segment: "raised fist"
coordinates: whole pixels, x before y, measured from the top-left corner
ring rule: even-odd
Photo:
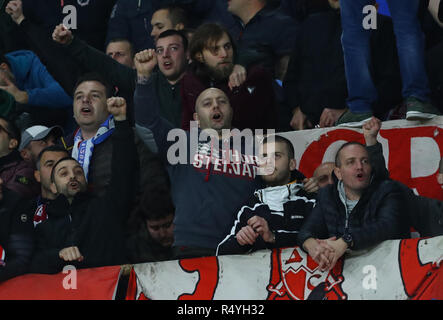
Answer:
[[[138,77],[149,77],[157,64],[157,59],[156,54],[154,49],[148,49],[137,53],[134,58],[134,64],[136,68],[137,72]]]
[[[108,112],[113,115],[115,120],[118,121],[122,121],[126,120],[126,116],[127,108],[126,101],[124,98],[120,97],[112,97],[107,100],[107,102]]]
[[[363,134],[365,138],[366,144],[367,146],[371,146],[376,144],[377,142],[377,136],[381,128],[382,124],[381,120],[373,116],[370,120],[365,123],[362,127]]]
[[[7,5],[5,9],[5,12],[10,15],[12,19],[15,23],[19,25],[25,18],[23,14],[22,0],[11,0]]]
[[[64,45],[68,45],[72,42],[73,38],[72,32],[68,29],[62,24],[58,24],[60,25],[57,25],[53,32],[52,37],[54,41],[60,44]]]

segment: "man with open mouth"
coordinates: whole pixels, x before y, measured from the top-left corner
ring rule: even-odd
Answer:
[[[237,53],[232,36],[224,27],[216,24],[205,24],[197,28],[192,37],[189,48],[189,54],[192,61],[190,67],[183,77],[181,93],[183,112],[182,128],[189,129],[194,112],[195,104],[198,96],[204,89],[213,87],[221,89],[227,96],[233,109],[233,115],[232,126],[241,130],[246,128],[255,129],[275,129],[277,125],[275,102],[272,86],[272,78],[270,73],[258,66],[253,66],[246,68],[236,63]]]

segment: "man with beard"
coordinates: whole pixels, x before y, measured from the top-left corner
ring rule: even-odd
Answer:
[[[213,87],[221,89],[228,97],[233,109],[232,127],[242,130],[246,128],[255,129],[275,129],[277,120],[275,99],[273,91],[271,74],[259,66],[251,67],[246,71],[241,65],[235,65],[236,51],[231,35],[224,27],[216,24],[205,24],[197,28],[190,43],[189,53],[192,60],[190,70],[183,76],[181,95],[183,111],[183,117],[182,128],[189,129],[195,110],[196,101],[199,94],[207,88]],[[232,72],[235,70],[244,70],[239,72]]]
[[[84,170],[77,160],[66,156],[53,165],[51,173],[51,191],[58,196],[46,206],[48,218],[36,226],[36,250],[31,265],[31,273],[59,273],[66,264],[71,264],[76,267],[83,268],[122,264],[126,263],[124,233],[124,224],[135,193],[134,186],[136,162],[137,160],[133,132],[126,118],[126,101],[121,98],[110,98],[107,103],[109,112],[115,118],[115,130],[110,138],[113,144],[112,159],[112,172],[111,181],[103,196],[95,196],[87,191],[87,184]]]
[[[297,177],[302,175],[296,168],[296,161],[294,157],[294,149],[292,143],[284,137],[276,135],[273,142],[265,138],[260,148],[261,166],[264,172],[261,177],[267,188],[256,190],[248,203],[241,208],[238,214],[230,233],[217,247],[217,255],[240,254],[268,248],[270,249],[296,245],[297,235],[304,220],[310,213],[316,201],[311,197],[317,194],[308,194],[304,189],[308,183],[313,183],[306,180],[304,185]]]

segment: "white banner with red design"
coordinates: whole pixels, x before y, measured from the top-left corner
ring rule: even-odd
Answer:
[[[391,178],[401,182],[413,189],[420,195],[443,200],[443,189],[438,185],[436,177],[438,172],[439,161],[443,156],[443,115],[421,124],[416,121],[397,120],[383,122],[378,138],[383,147],[383,152]],[[293,142],[295,150],[295,157],[297,161],[297,167],[306,177],[311,177],[315,169],[323,162],[334,161],[336,152],[343,143],[350,141],[358,141],[364,144],[364,139],[361,129],[341,128],[327,128],[289,132],[282,134]]]
[[[342,258],[330,272],[320,272],[317,263],[298,247],[260,251],[246,255],[210,257],[151,263],[135,265],[128,297],[136,299],[187,300],[298,300],[318,299],[339,300],[372,300],[443,299],[443,236],[425,239],[388,240],[366,251],[349,254]]]

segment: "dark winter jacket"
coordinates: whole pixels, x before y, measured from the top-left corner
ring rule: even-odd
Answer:
[[[116,0],[65,0],[61,1],[55,0],[23,0],[23,7],[24,15],[33,22],[42,26],[46,29],[48,36],[50,36],[57,25],[63,23],[66,16],[72,24],[74,20],[68,18],[75,16],[77,28],[72,31],[91,45],[100,50],[104,50],[104,44],[106,36],[109,17],[112,9]],[[71,8],[67,6],[74,6],[76,11],[66,10]]]
[[[352,249],[358,250],[367,248],[389,239],[401,239],[409,237],[409,226],[402,195],[402,191],[396,182],[388,180],[388,172],[384,166],[384,161],[380,161],[382,156],[381,145],[379,144],[368,148],[372,169],[372,176],[370,184],[363,193],[357,204],[352,211],[348,213],[349,231],[354,243]],[[347,216],[346,209],[339,195],[337,179],[333,173],[335,183],[320,189],[317,198],[317,202],[310,216],[306,219],[298,236],[298,245],[302,247],[303,243],[309,238],[327,239],[334,236],[339,238],[344,235]]]
[[[133,132],[127,121],[116,122],[116,129],[109,139],[113,142],[112,163],[112,172],[111,181],[104,195],[99,197],[87,193],[78,193],[70,204],[64,195],[60,195],[54,200],[48,203],[47,208],[48,219],[36,226],[36,251],[31,264],[31,271],[37,273],[59,273],[65,264],[72,264],[80,268],[86,268],[110,265],[126,264],[124,226],[135,195],[134,186],[136,162],[136,155]],[[85,259],[81,262],[66,262],[59,258],[59,250],[76,245]]]
[[[34,168],[31,163],[23,160],[20,154],[17,150],[13,150],[9,155],[0,158],[0,177],[3,181],[3,185],[9,189],[26,198],[35,198],[40,192],[40,186],[34,177]]]
[[[243,66],[260,65],[273,74],[275,69],[275,64],[282,56],[290,55],[295,45],[295,37],[297,30],[297,24],[295,20],[278,10],[270,6],[266,6],[261,10],[244,26],[239,18],[237,22],[241,30],[239,34],[234,38],[237,42],[239,55],[237,62]]]
[[[298,106],[313,125],[318,124],[322,113],[325,108],[336,109],[344,109],[348,93],[341,40],[342,30],[339,10],[330,10],[324,12],[310,15],[300,26],[294,51],[292,52],[284,83],[285,92],[291,112]],[[389,110],[401,101],[401,80],[391,18],[378,15],[378,27],[371,37],[371,54],[374,67],[371,71],[380,97],[373,108],[375,114],[380,118],[384,118]]]
[[[308,199],[309,195],[302,189],[303,185],[296,182],[281,186],[269,187],[262,189],[256,191],[249,203],[241,208],[238,214],[230,233],[217,247],[217,255],[236,254],[240,254],[267,248],[269,249],[278,248],[296,245],[298,233],[304,220],[310,213],[315,203],[315,199]],[[236,235],[242,228],[248,225],[248,220],[254,216],[258,216],[263,218],[267,221],[269,228],[275,235],[275,243],[270,244],[265,242],[262,237],[258,237],[254,245],[246,245],[242,246],[237,242]]]
[[[11,278],[25,273],[28,269],[32,256],[34,243],[33,240],[33,232],[32,215],[28,215],[27,202],[17,194],[3,187],[2,189],[3,197],[0,201],[0,252],[3,251],[5,257],[2,259],[2,254],[0,253],[0,259],[4,261],[4,265],[0,262],[0,282],[7,280]]]
[[[215,249],[220,242],[228,233],[232,222],[241,206],[260,185],[256,172],[256,161],[251,156],[245,155],[244,139],[240,150],[233,150],[231,141],[222,141],[230,146],[229,151],[232,155],[233,164],[222,164],[222,147],[218,144],[199,137],[201,141],[193,140],[201,134],[196,128],[191,128],[191,132],[177,131],[180,140],[176,143],[167,140],[168,134],[174,127],[159,115],[159,105],[152,82],[148,80],[146,84],[138,84],[134,97],[135,117],[137,125],[150,129],[153,133],[159,154],[166,163],[171,183],[171,193],[176,210],[175,213],[174,246],[182,246]],[[174,156],[180,157],[179,162],[175,162]]]

